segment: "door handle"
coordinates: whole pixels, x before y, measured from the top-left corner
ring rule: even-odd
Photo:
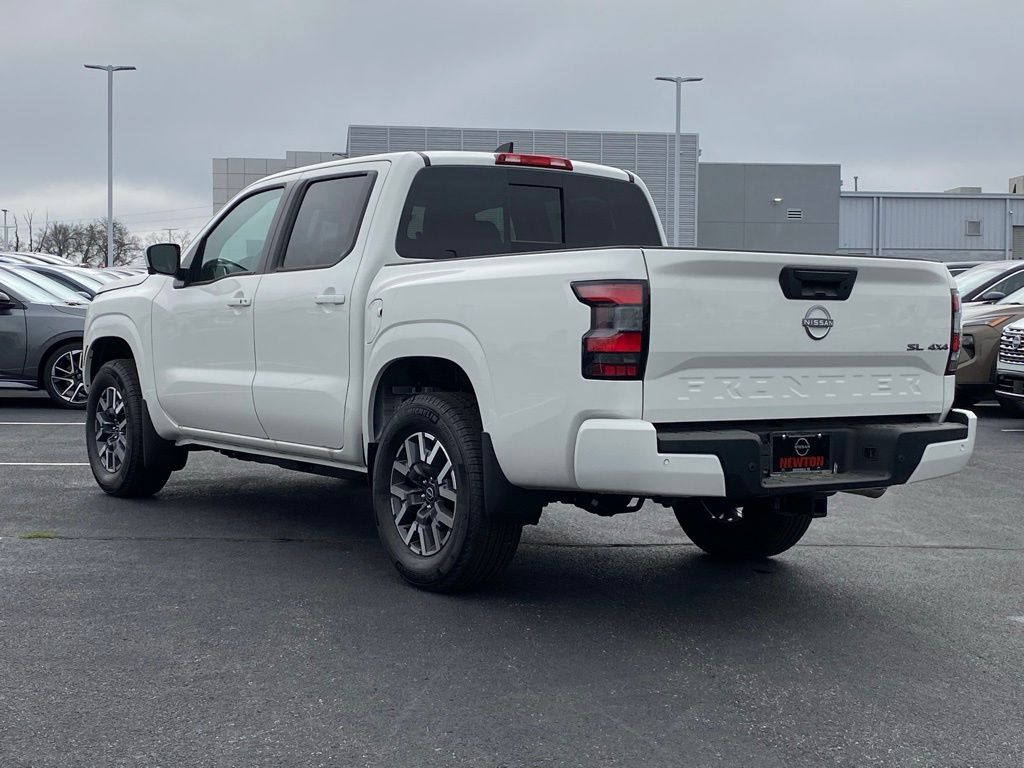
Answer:
[[[252,301],[250,298],[242,296],[236,296],[228,299],[226,303],[228,307],[247,307],[251,306]]]
[[[341,305],[345,303],[346,298],[344,294],[328,293],[316,295],[314,298],[315,303],[319,305]]]

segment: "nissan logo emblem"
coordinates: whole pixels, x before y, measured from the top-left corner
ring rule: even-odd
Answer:
[[[794,450],[799,457],[805,457],[809,452],[810,448],[810,444],[807,438],[801,437],[795,441]]]
[[[815,305],[808,309],[803,318],[802,324],[808,336],[814,340],[822,340],[828,335],[834,324],[834,321],[826,308],[820,305]]]

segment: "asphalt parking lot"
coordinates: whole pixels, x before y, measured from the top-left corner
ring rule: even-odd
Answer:
[[[567,507],[550,506],[538,527],[528,529],[513,567],[494,588],[459,598],[425,594],[404,586],[380,551],[363,488],[200,453],[151,501],[108,499],[92,482],[81,434],[82,413],[53,410],[43,397],[7,395],[0,398],[0,758],[1,766],[267,765],[412,766],[1016,766],[1024,764],[1024,435],[1024,425],[981,405],[981,430],[973,466],[960,476],[895,490],[876,501],[841,494],[798,547],[771,561],[733,566],[709,560],[687,542],[668,511],[649,504],[640,514],[603,520]]]

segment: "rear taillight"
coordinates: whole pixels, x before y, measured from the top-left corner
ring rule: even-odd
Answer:
[[[955,375],[957,369],[959,354],[961,347],[961,301],[957,288],[951,289],[951,334],[949,346],[949,354],[946,369],[946,375]]]
[[[571,160],[560,157],[518,153],[504,152],[495,154],[495,163],[501,165],[515,165],[546,168],[572,171],[573,167]]]
[[[582,337],[582,376],[587,379],[637,380],[643,377],[647,354],[649,333],[648,322],[648,282],[640,280],[590,281],[572,283],[572,289],[581,302],[591,307],[591,329]]]

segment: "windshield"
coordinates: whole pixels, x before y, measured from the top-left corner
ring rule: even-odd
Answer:
[[[95,289],[102,286],[103,282],[90,275],[83,272],[62,272],[58,273],[66,279],[79,284],[88,286]]]
[[[988,264],[978,265],[954,277],[959,293],[963,296],[975,290],[1015,265],[1011,262],[996,262]]]
[[[60,297],[18,275],[5,270],[0,270],[0,289],[8,288],[20,298],[27,302],[46,304],[64,303]],[[81,297],[77,296],[78,300],[81,301]]]
[[[75,266],[71,260],[61,257],[49,254],[32,254],[33,257],[43,262],[57,266]]]
[[[404,207],[396,239],[396,250],[402,257],[438,259],[534,251],[562,250],[615,246],[662,246],[655,215],[640,185],[628,181],[563,171],[482,166],[433,166],[420,170],[414,179]]]
[[[62,283],[28,269],[22,268],[12,268],[10,272],[33,284],[66,303],[79,304],[85,303],[88,299]]]
[[[89,277],[103,284],[109,283],[121,279],[121,276],[110,272],[96,270],[92,270],[87,273]]]
[[[999,305],[1010,304],[1024,304],[1024,288],[1020,288],[1004,297],[1004,298],[994,303]]]

